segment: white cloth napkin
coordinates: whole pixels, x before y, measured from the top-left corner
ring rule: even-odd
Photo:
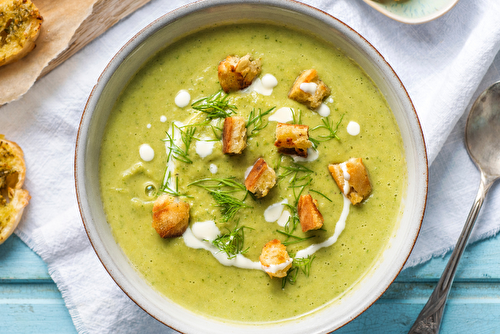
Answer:
[[[62,294],[77,329],[81,333],[168,333],[173,331],[149,316],[131,301],[116,285],[104,269],[92,249],[83,228],[76,202],[73,175],[74,146],[80,118],[87,98],[98,77],[110,59],[124,43],[155,18],[190,1],[182,0],[163,1],[155,0],[118,24],[38,82],[22,99],[0,108],[0,132],[21,145],[25,153],[28,171],[26,186],[33,197],[16,234],[42,257]],[[464,150],[463,141],[464,113],[475,94],[500,77],[495,65],[500,65],[500,58],[494,59],[500,48],[500,2],[496,0],[461,1],[447,14],[432,22],[416,26],[402,24],[387,18],[359,0],[309,0],[306,2],[335,16],[356,30],[377,48],[399,75],[413,100],[421,121],[431,162],[428,208],[420,236],[407,266],[414,266],[435,256],[443,255],[454,246],[473,200],[479,183],[478,173]],[[485,204],[472,240],[477,240],[496,234],[500,228],[500,188],[494,186]]]

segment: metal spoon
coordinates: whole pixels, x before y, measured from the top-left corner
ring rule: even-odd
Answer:
[[[487,193],[494,182],[500,178],[500,82],[497,82],[484,91],[473,104],[467,120],[465,135],[465,143],[469,154],[481,173],[481,178],[479,190],[460,237],[438,284],[410,330],[408,334],[419,333],[438,333],[440,326],[447,298],[455,275],[458,264],[465,248],[477,217]]]

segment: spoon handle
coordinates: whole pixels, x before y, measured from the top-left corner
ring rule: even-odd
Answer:
[[[464,227],[450,258],[436,287],[408,333],[408,334],[421,333],[439,333],[443,313],[448,295],[461,257],[465,248],[486,195],[494,180],[486,175],[481,170],[481,180],[479,189],[474,203],[470,211]]]

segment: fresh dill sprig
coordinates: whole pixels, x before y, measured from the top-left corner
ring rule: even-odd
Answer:
[[[318,191],[311,189],[309,189],[309,191],[316,193],[322,196],[328,200],[328,201],[332,202],[332,200],[322,193]]]
[[[288,271],[287,276],[282,278],[282,289],[284,289],[287,283],[295,284],[298,276],[299,272],[301,272],[307,277],[309,276],[311,268],[315,255],[313,255],[306,258],[293,258],[293,263],[291,269]]]
[[[302,242],[314,237],[316,236],[312,235],[304,238],[302,237],[296,236],[290,233],[280,230],[276,230],[276,232],[277,232],[284,235],[288,237],[287,240],[290,238],[292,238],[295,240],[293,241],[284,241],[282,244],[286,246]]]
[[[192,182],[187,185],[189,186],[194,185],[202,188],[210,192],[214,192],[216,191],[224,193],[228,193],[238,191],[246,191],[246,187],[241,183],[235,180],[232,176],[231,178],[206,178],[197,180]]]
[[[248,229],[253,230],[252,228],[244,226],[238,227],[237,223],[233,230],[228,230],[228,232],[219,236],[214,240],[212,242],[213,245],[218,248],[220,252],[226,253],[228,259],[235,258],[237,254],[242,254],[246,253],[250,247],[244,248],[244,229]]]
[[[237,181],[233,178],[206,178],[191,182],[188,186],[194,185],[207,190],[214,199],[217,204],[216,206],[220,208],[222,216],[222,221],[226,222],[233,218],[238,211],[243,208],[251,208],[243,202],[246,198],[248,192],[245,186]],[[241,200],[228,194],[239,191],[245,191],[245,197]]]
[[[249,115],[249,117],[246,126],[248,130],[252,124],[253,126],[252,130],[249,131],[248,138],[255,136],[268,125],[268,122],[264,123],[262,118],[267,115],[275,109],[277,107],[273,107],[268,110],[262,113],[260,108],[259,108],[257,113],[253,108]]]
[[[165,172],[164,182],[163,184],[160,188],[158,194],[162,192],[165,193],[169,194],[176,197],[184,196],[187,197],[193,197],[179,192],[179,188],[178,183],[179,183],[178,176],[176,176],[175,181],[175,188],[171,188],[168,184],[168,180],[171,178],[171,174],[169,171],[167,176],[166,174],[168,170],[168,166]]]
[[[182,127],[184,128],[191,127],[210,127],[214,136],[215,140],[220,140],[222,137],[222,129],[220,126],[219,121],[216,121],[217,125],[212,124],[211,120],[208,119],[202,123],[188,124]]]
[[[200,99],[192,103],[191,107],[196,110],[205,113],[207,118],[211,120],[211,119],[224,118],[229,117],[236,112],[237,106],[229,104],[228,97],[230,96],[226,94],[221,90],[214,94],[205,98]]]
[[[290,211],[290,216],[287,221],[287,222],[284,227],[285,231],[284,230],[285,234],[289,237],[284,242],[288,242],[290,235],[292,235],[293,234],[300,223],[300,221],[296,205],[284,204]]]
[[[194,138],[194,135],[196,131],[196,127],[187,127],[185,131],[173,123],[172,124],[172,135],[167,131],[165,132],[167,137],[161,141],[167,142],[170,150],[167,159],[168,160],[173,157],[175,159],[179,161],[191,164],[193,161],[189,157],[189,149],[192,142]],[[174,137],[175,129],[176,128],[179,130],[180,136],[184,147],[177,145]]]
[[[232,219],[239,210],[243,208],[250,208],[250,206],[246,205],[243,201],[231,196],[224,192],[216,191],[211,191],[210,193],[218,205],[215,206],[220,207],[222,218],[222,222],[227,222]]]
[[[341,123],[343,119],[345,114],[343,114],[340,118],[338,122],[336,124],[334,128],[334,126],[333,120],[330,124],[330,121],[328,117],[324,118],[322,118],[322,122],[323,124],[317,126],[310,130],[313,131],[319,129],[325,129],[329,132],[325,135],[319,135],[318,138],[320,139],[313,139],[309,138],[310,141],[317,147],[321,141],[322,142],[327,141],[332,139],[336,139],[340,141],[340,139],[337,135],[338,130]]]
[[[284,169],[284,172],[277,177],[281,180],[291,175],[290,179],[288,181],[288,188],[292,189],[295,199],[295,205],[297,205],[299,199],[306,186],[310,185],[312,178],[311,174],[315,172],[314,171],[303,165],[293,162],[290,166],[286,166],[280,165],[280,168]],[[300,189],[297,195],[296,189]]]
[[[293,123],[296,124],[302,124],[302,113],[300,109],[296,110],[298,111],[296,113],[293,108],[290,108],[290,109],[292,113]]]

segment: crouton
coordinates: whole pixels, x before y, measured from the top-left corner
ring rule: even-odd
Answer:
[[[285,154],[292,154],[297,155],[303,157],[307,157],[308,155],[307,149],[311,147],[312,145],[311,141],[309,141],[309,136],[308,132],[309,126],[305,125],[292,124],[278,123],[276,129],[276,140],[274,144],[278,149],[279,152]]]
[[[262,268],[271,278],[276,277],[281,278],[287,276],[287,271],[291,268],[293,260],[290,257],[285,247],[279,240],[275,239],[265,244],[263,248],[261,254],[259,258]]]
[[[246,147],[247,132],[246,129],[246,123],[243,117],[235,116],[225,118],[224,122],[223,131],[223,153],[228,154],[241,154]]]
[[[302,232],[306,232],[310,230],[315,230],[320,229],[323,225],[324,219],[317,207],[317,200],[313,199],[309,193],[308,195],[302,195],[299,199],[298,205],[297,209],[300,223],[302,228]]]
[[[31,1],[27,0],[2,0],[0,3],[0,66],[6,65],[22,58],[35,48],[35,42],[39,35],[43,19],[40,15],[39,11]]]
[[[14,142],[6,140],[3,135],[0,135],[0,244],[4,242],[13,232],[19,223],[25,207],[27,206],[30,199],[29,192],[22,188],[25,178],[26,168],[22,149]]]
[[[181,236],[187,229],[189,221],[189,209],[190,207],[188,203],[180,201],[176,201],[174,197],[165,194],[158,197],[154,203],[153,208],[153,221],[152,226],[162,238],[168,238]]]
[[[316,69],[311,69],[303,72],[297,77],[294,83],[289,92],[288,96],[289,98],[307,106],[310,109],[315,110],[319,108],[324,98],[330,95],[330,90],[318,77]]]
[[[250,61],[250,55],[247,55],[241,58],[229,55],[225,60],[221,61],[218,67],[218,76],[221,87],[226,93],[243,89],[251,85],[252,81],[261,73],[261,63],[260,59]]]
[[[276,184],[276,176],[275,172],[272,168],[268,166],[264,159],[259,158],[253,166],[250,172],[245,180],[245,186],[248,191],[252,192],[255,196],[260,198],[266,196],[271,188]]]
[[[360,203],[363,199],[367,198],[371,191],[370,181],[367,174],[367,171],[363,163],[361,158],[352,158],[345,162],[338,164],[330,164],[328,168],[333,178],[344,195],[354,204]]]

